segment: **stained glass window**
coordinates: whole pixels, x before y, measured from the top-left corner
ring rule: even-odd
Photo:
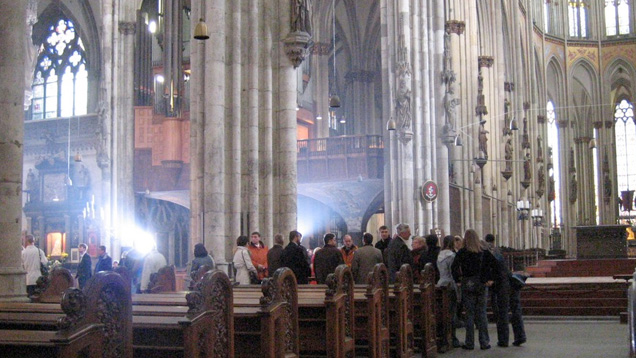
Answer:
[[[552,227],[559,227],[561,223],[561,211],[560,198],[561,194],[560,185],[560,173],[559,169],[560,167],[558,131],[556,120],[556,113],[554,104],[552,101],[548,101],[546,108],[546,115],[548,124],[547,129],[548,140],[547,141],[548,147],[551,148],[552,158],[552,167],[549,171],[549,175],[553,177],[554,181],[554,187],[555,199],[551,204],[552,214],[550,220]]]
[[[40,119],[72,116],[86,114],[87,108],[88,77],[86,59],[84,46],[73,23],[67,19],[60,18],[50,24],[48,37],[40,46],[37,62],[34,74],[33,86],[32,119]]]
[[[625,99],[615,106],[615,128],[616,150],[617,180],[618,192],[636,189],[636,168],[632,157],[631,161],[628,153],[636,153],[636,124],[634,118],[634,108],[632,104]],[[621,216],[629,215],[629,213],[621,210]]]

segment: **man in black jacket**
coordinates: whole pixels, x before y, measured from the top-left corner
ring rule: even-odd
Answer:
[[[91,276],[92,266],[92,262],[90,256],[86,253],[87,245],[83,243],[81,243],[78,248],[80,255],[80,262],[78,266],[76,277],[78,279],[79,287],[81,290]]]
[[[282,267],[287,267],[291,269],[295,275],[298,284],[309,284],[308,278],[311,274],[311,270],[307,258],[307,254],[305,249],[300,244],[302,235],[299,231],[294,230],[290,232],[289,237],[290,242],[285,248],[281,256],[281,261]]]
[[[389,280],[392,284],[395,280],[395,275],[403,264],[409,264],[413,268],[413,259],[412,254],[407,244],[408,240],[410,239],[411,233],[409,225],[402,223],[397,226],[397,236],[391,240],[387,249],[387,267],[389,275]]]
[[[281,267],[281,258],[283,250],[283,245],[284,243],[282,234],[276,234],[273,241],[274,245],[268,252],[267,256],[268,268],[268,273],[269,277],[273,277],[274,273],[277,269]]]
[[[316,280],[318,284],[324,284],[328,275],[335,272],[337,266],[344,263],[342,252],[336,246],[336,241],[334,233],[327,233],[324,237],[324,246],[314,254],[314,265]]]

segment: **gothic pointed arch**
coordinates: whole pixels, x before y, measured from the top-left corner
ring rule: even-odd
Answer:
[[[634,84],[636,84],[636,71],[631,63],[627,60],[621,57],[617,57],[607,67],[605,72],[606,84],[605,93],[610,93],[610,103],[615,104],[619,103],[623,99],[633,100],[634,96]]]
[[[571,74],[569,99],[570,107],[569,114],[574,123],[575,138],[580,137],[586,137],[591,138],[593,129],[592,124],[595,118],[599,115],[598,106],[595,105],[599,96],[598,74],[592,64],[583,59],[574,63],[572,67]]]

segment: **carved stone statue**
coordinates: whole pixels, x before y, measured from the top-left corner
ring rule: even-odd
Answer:
[[[291,19],[291,28],[292,32],[305,32],[311,35],[311,20],[310,16],[311,4],[311,0],[293,0],[292,4]]]
[[[542,139],[540,135],[538,136],[537,137],[537,161],[542,162],[543,162],[543,152]]]
[[[525,181],[529,181],[532,179],[531,164],[531,158],[529,153],[526,153],[526,157],[524,161],[524,179]]]
[[[537,186],[538,184],[537,193],[538,194],[540,193],[539,197],[543,196],[545,185],[545,170],[543,164],[541,164],[538,171],[537,180]]]
[[[569,200],[572,205],[576,202],[578,193],[578,185],[577,181],[576,174],[577,173],[573,172],[570,177],[570,191]]]
[[[508,138],[505,144],[505,152],[506,168],[507,172],[512,170],[512,165],[513,151],[514,151],[511,138]]]
[[[488,141],[487,134],[489,133],[485,128],[483,124],[480,126],[478,138],[480,154],[483,153],[484,158],[488,158],[487,141]]]
[[[448,92],[446,95],[446,99],[444,104],[445,110],[447,117],[447,123],[449,123],[452,125],[456,124],[456,107],[460,104],[460,100],[456,98],[452,98],[452,97]]]
[[[554,201],[556,197],[555,188],[555,183],[554,176],[551,175],[549,179],[548,190],[548,199],[550,202]]]
[[[397,112],[398,122],[402,130],[407,131],[411,131],[411,91],[406,81],[409,80],[409,76],[401,75],[399,81],[398,91],[397,96],[397,107],[396,105]]]

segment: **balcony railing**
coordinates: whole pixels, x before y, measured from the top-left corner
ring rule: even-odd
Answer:
[[[366,135],[364,136],[345,136],[313,139],[301,140],[297,141],[298,163],[298,181],[302,183],[360,179],[379,179],[383,177],[383,151],[384,145],[382,136],[376,135]]]

